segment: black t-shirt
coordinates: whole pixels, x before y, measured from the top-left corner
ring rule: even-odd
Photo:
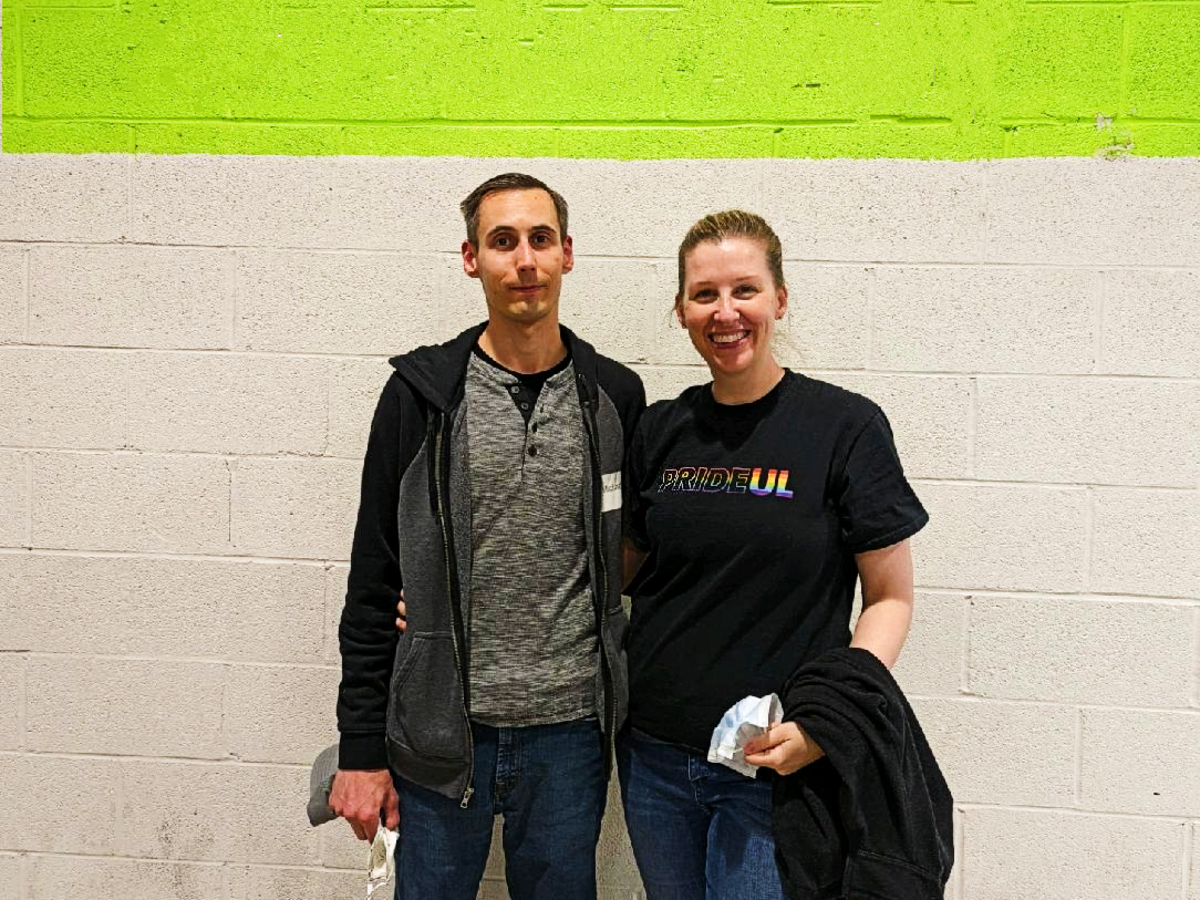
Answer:
[[[746,405],[719,405],[707,385],[688,389],[679,398],[651,405],[640,421],[630,450],[631,538],[649,555],[628,591],[633,601],[628,647],[631,725],[649,735],[704,751],[723,713],[743,696],[775,693],[798,666],[833,647],[847,645],[857,571],[853,554],[894,544],[916,533],[929,518],[905,479],[885,414],[871,401],[841,388],[787,371],[779,384],[763,398]]]

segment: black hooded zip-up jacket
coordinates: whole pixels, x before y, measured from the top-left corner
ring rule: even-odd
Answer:
[[[781,693],[785,720],[799,723],[826,755],[790,776],[775,778],[772,819],[777,861],[786,892],[794,900],[941,900],[953,863],[952,796],[910,706],[885,665],[869,651],[859,648],[837,648],[798,668]]]
[[[467,363],[484,323],[439,346],[425,346],[390,360],[396,370],[386,384],[374,414],[363,469],[360,505],[351,555],[348,589],[339,629],[342,669],[337,711],[340,735],[339,766],[344,769],[390,768],[410,781],[467,803],[473,765],[466,632],[471,565],[470,498],[463,399]],[[595,697],[609,744],[624,719],[629,694],[623,643],[628,626],[621,604],[621,504],[612,503],[615,490],[619,496],[625,449],[646,401],[639,377],[561,327],[574,367],[586,437],[584,511],[589,567],[600,645]],[[396,601],[404,588],[408,629],[400,636],[395,627]]]

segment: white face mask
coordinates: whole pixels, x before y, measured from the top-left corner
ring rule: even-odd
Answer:
[[[711,762],[721,763],[749,777],[754,777],[759,767],[744,762],[744,746],[750,740],[766,733],[771,726],[779,724],[782,720],[781,701],[775,693],[762,698],[749,696],[739,701],[726,712],[713,732],[707,759]]]
[[[368,868],[367,900],[378,890],[394,878],[394,852],[398,836],[398,831],[386,829],[381,821],[370,848]]]

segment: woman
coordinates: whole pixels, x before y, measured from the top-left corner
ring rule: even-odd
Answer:
[[[727,709],[743,697],[777,692],[794,669],[826,650],[850,644],[868,649],[891,667],[909,630],[912,602],[912,568],[908,540],[928,519],[904,477],[885,416],[864,397],[783,369],[771,350],[772,333],[788,304],[779,239],[763,219],[750,213],[731,211],[706,216],[691,228],[679,249],[679,286],[674,312],[711,371],[712,382],[646,410],[630,451],[630,542],[627,569],[639,568],[629,587],[633,609],[628,645],[631,698],[629,724],[617,747],[627,826],[649,900],[762,899],[784,896],[773,856],[770,777],[752,779],[706,759],[711,733]],[[747,746],[746,762],[788,775],[822,754],[795,723],[783,723]],[[861,578],[863,607],[852,636],[849,629],[855,584]]]

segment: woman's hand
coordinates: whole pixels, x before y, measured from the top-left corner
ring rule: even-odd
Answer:
[[[407,626],[405,597],[403,589],[400,592],[400,598],[397,604],[397,616],[395,623],[397,630],[402,633],[406,631]]]
[[[790,721],[771,726],[765,735],[750,740],[744,747],[744,759],[749,764],[771,768],[781,775],[788,775],[820,758],[824,753],[797,723]]]

